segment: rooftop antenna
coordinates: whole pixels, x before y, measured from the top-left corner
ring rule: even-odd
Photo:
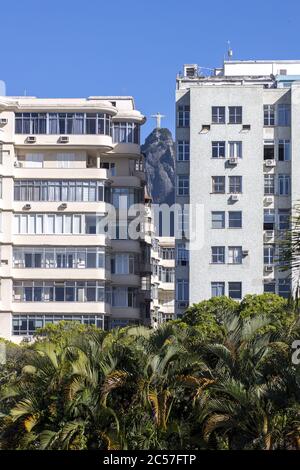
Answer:
[[[165,115],[163,115],[159,112],[155,113],[157,114],[151,115],[152,118],[156,119],[156,127],[157,129],[161,128],[161,119],[165,117]]]
[[[232,60],[231,59],[233,55],[233,49],[232,51],[231,47],[229,39],[227,42],[228,46],[227,55],[228,60]]]

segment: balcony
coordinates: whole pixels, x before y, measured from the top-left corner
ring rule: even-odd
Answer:
[[[15,134],[15,146],[19,148],[34,149],[41,147],[58,148],[68,150],[75,148],[99,148],[104,151],[108,151],[113,148],[112,137],[108,135],[96,134],[75,134],[62,136],[54,134],[38,134],[33,136],[29,136],[24,134]],[[61,142],[61,137],[68,137],[68,143]],[[28,137],[35,137],[34,142],[32,138],[32,143],[28,141]]]

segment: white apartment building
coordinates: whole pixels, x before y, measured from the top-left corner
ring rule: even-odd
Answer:
[[[151,322],[152,326],[155,327],[174,318],[175,308],[174,302],[175,284],[175,237],[156,237],[152,239],[151,259],[152,271],[152,276],[151,285],[152,283]]]
[[[135,107],[133,98],[123,96],[97,96],[84,99],[41,99],[33,97],[0,97],[0,177],[1,189],[0,200],[1,220],[0,235],[1,261],[0,336],[17,342],[32,335],[39,327],[61,320],[74,320],[103,328],[150,322],[150,288],[151,280],[150,258],[151,234],[142,220],[137,229],[139,237],[132,237],[121,215],[134,203],[144,204],[145,180],[143,158],[140,151],[140,127],[146,119]],[[117,220],[105,222],[112,206],[116,209]]]
[[[216,69],[211,76],[205,76],[197,65],[185,65],[183,74],[177,77],[176,102],[176,143],[177,147],[176,168],[176,202],[182,205],[191,204],[185,213],[190,213],[189,221],[179,217],[178,222],[185,238],[176,241],[176,312],[179,316],[188,305],[214,296],[227,295],[239,301],[246,294],[270,292],[286,297],[290,295],[292,284],[290,274],[280,269],[278,240],[289,226],[289,219],[293,208],[300,198],[300,145],[300,61],[225,61],[223,68]],[[188,252],[188,239],[193,229],[193,211],[196,205],[201,205],[203,214],[202,221],[203,240],[199,237]]]

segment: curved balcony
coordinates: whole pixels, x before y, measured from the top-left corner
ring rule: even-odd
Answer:
[[[51,280],[64,281],[66,277],[70,280],[77,280],[79,279],[83,281],[92,279],[95,280],[110,280],[111,278],[110,271],[103,268],[52,268],[12,268],[10,272],[12,276],[15,280],[21,279],[22,280]]]
[[[50,148],[69,150],[76,148],[98,148],[103,151],[108,151],[113,148],[112,137],[108,135],[96,134],[75,134],[69,135],[47,134],[38,134],[34,135],[35,139],[34,143],[29,143],[27,138],[32,136],[24,134],[15,134],[15,147],[28,150],[29,149]],[[68,142],[64,143],[61,141],[61,137],[68,138]]]

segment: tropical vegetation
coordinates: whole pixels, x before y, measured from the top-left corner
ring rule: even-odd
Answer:
[[[155,330],[138,326],[106,331],[70,323],[47,326],[39,332],[33,345],[14,345],[7,342],[7,363],[0,368],[0,449],[65,449],[70,450],[93,449],[150,449],[184,450],[225,449],[300,449],[300,367],[292,362],[292,343],[300,336],[300,322],[294,305],[273,294],[246,296],[240,304],[225,297],[211,299],[191,306],[182,319],[167,323]]]

